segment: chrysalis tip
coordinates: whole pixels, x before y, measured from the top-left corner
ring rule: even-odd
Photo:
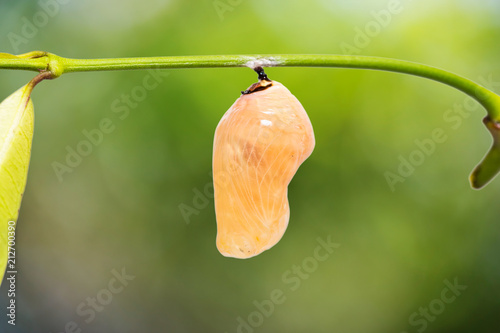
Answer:
[[[242,92],[243,95],[247,95],[258,91],[262,91],[272,86],[273,86],[273,81],[269,79],[267,75],[262,67],[257,67],[253,69],[258,75],[259,82],[252,84],[247,90],[243,91]]]

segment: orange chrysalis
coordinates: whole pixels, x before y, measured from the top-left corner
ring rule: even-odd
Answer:
[[[225,256],[239,258],[247,258],[255,256],[275,245],[282,237],[287,227],[290,216],[287,193],[287,187],[299,167],[312,153],[315,143],[313,128],[306,112],[299,101],[281,83],[269,80],[261,67],[255,69],[259,74],[259,82],[254,84],[240,96],[224,115],[220,121],[215,132],[213,154],[213,169],[217,226],[217,249]]]

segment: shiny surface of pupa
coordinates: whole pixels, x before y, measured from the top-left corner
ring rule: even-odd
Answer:
[[[267,80],[261,80],[243,93],[223,116],[217,127],[214,140],[213,161],[213,169],[217,226],[217,249],[225,256],[239,258],[247,258],[255,256],[275,245],[282,237],[287,227],[290,215],[287,192],[288,185],[299,167],[312,152],[315,144],[313,128],[306,112],[295,96],[279,82]]]

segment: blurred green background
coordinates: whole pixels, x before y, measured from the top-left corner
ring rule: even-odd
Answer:
[[[196,191],[210,190],[213,133],[220,118],[244,89],[257,80],[251,69],[168,69],[156,88],[139,95],[148,71],[131,71],[69,74],[38,86],[34,93],[36,124],[29,178],[17,228],[17,326],[11,327],[1,312],[0,332],[63,332],[72,321],[83,332],[467,332],[495,332],[499,330],[500,294],[500,210],[499,206],[500,178],[481,191],[471,190],[467,177],[490,146],[491,139],[481,122],[486,112],[455,89],[431,81],[392,73],[344,69],[268,68],[268,76],[285,84],[303,104],[315,128],[316,147],[311,157],[302,165],[289,188],[291,219],[286,235],[274,248],[246,261],[222,257],[215,247],[216,224],[212,198],[195,198]],[[44,0],[0,2],[0,51],[12,53],[43,50],[67,57],[84,58],[171,55],[303,53],[341,54],[345,52],[405,59],[445,68],[500,90],[500,4],[496,1],[459,0],[301,1],[219,1]],[[83,131],[93,131],[107,117],[114,126],[81,162],[59,180],[53,162],[64,163],[69,149],[76,149],[86,138]],[[446,136],[404,181],[389,187],[384,173],[397,173],[402,159],[418,156],[416,140],[430,140],[435,129],[442,129]],[[34,72],[0,71],[0,98],[6,97],[34,76]],[[326,260],[310,266],[318,237],[340,244]],[[114,270],[136,277],[119,292],[109,293]],[[284,302],[258,310],[276,289],[283,292]],[[178,207],[183,203],[197,211],[186,220]],[[0,307],[8,306],[6,283],[0,288]],[[456,282],[468,289],[452,292],[445,281]],[[88,302],[97,297],[95,317]],[[120,100],[132,95],[129,106]],[[309,273],[296,271],[304,264]]]

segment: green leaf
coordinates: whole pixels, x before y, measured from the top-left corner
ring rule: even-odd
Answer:
[[[19,58],[16,56],[11,54],[5,53],[0,53],[0,59],[4,58],[4,59]]]
[[[0,105],[0,277],[2,282],[7,263],[8,251],[9,221],[17,222],[18,214],[27,178],[34,125],[34,120],[33,105],[30,96],[34,85],[29,83],[5,99]]]
[[[483,121],[485,125],[490,132],[493,138],[493,144],[490,150],[485,156],[479,165],[475,168],[470,177],[472,187],[476,189],[480,189],[486,185],[495,178],[500,171],[500,124],[493,121],[487,116]]]

